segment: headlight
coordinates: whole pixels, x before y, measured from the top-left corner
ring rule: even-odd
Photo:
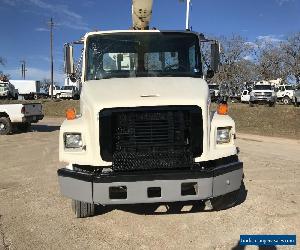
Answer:
[[[65,148],[81,148],[82,146],[82,138],[80,133],[65,133],[64,136],[64,140]]]
[[[220,144],[229,143],[231,139],[231,127],[227,127],[225,128],[217,128],[217,136],[216,140],[217,144]]]

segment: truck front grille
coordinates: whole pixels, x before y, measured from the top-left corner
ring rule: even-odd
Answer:
[[[201,109],[194,106],[166,106],[168,107],[134,108],[105,110],[100,113],[100,146],[102,159],[112,161],[112,168],[116,171],[140,170],[155,169],[178,168],[187,168],[193,166],[193,157],[201,155],[202,151],[202,134],[203,134]],[[101,136],[108,132],[111,136]],[[111,141],[106,145],[104,141]],[[107,146],[111,147],[110,150]]]

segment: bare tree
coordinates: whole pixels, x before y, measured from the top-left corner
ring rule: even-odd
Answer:
[[[46,78],[44,78],[40,83],[40,85],[41,89],[45,91],[47,94],[49,91],[49,89],[51,85],[51,80]],[[54,85],[58,85],[58,83],[56,82],[54,82]]]
[[[300,84],[300,32],[298,32],[288,37],[287,41],[282,42],[280,47],[282,56],[281,57],[286,76],[290,76],[294,78],[295,79],[297,84]]]
[[[258,73],[260,78],[266,80],[270,80],[279,78],[286,79],[287,75],[284,65],[282,54],[282,50],[280,44],[278,43],[261,41],[257,41],[256,60],[256,61],[258,68]]]
[[[254,48],[252,44],[247,42],[245,38],[235,34],[229,37],[222,37],[217,40],[221,41],[221,64],[220,69],[210,81],[217,83],[222,84],[222,95],[234,95],[238,94],[242,91],[243,87],[243,83],[255,80],[256,74],[257,69],[255,65],[251,60],[247,60],[246,58],[253,53]]]

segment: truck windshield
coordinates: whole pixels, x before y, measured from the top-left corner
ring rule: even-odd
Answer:
[[[175,76],[202,77],[202,68],[198,36],[192,33],[175,32],[139,33],[134,33],[123,33],[99,35],[94,35],[88,38],[87,43],[86,58],[87,56],[86,77],[87,80],[94,80],[121,77],[150,77]]]
[[[288,90],[294,90],[294,87],[292,86],[285,86],[285,89]]]
[[[255,85],[253,88],[253,90],[272,90],[272,89],[271,85]]]

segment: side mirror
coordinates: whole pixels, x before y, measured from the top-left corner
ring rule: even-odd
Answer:
[[[211,79],[209,78],[213,78],[215,72],[213,71],[215,70],[208,69],[206,74],[206,78]]]
[[[211,44],[211,70],[215,71],[213,72],[218,72],[219,67],[220,63],[220,44],[216,42],[215,42]]]
[[[75,74],[74,69],[73,50],[73,46],[69,44],[65,44],[64,47],[64,70],[67,75],[73,75]],[[72,80],[71,77],[70,79]]]

